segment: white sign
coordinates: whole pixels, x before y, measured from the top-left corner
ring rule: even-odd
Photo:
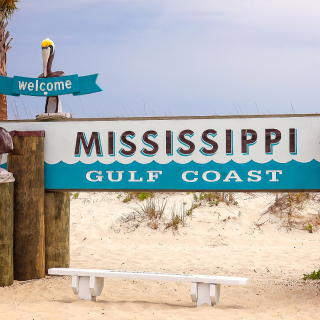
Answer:
[[[45,130],[45,184],[47,189],[88,189],[121,190],[146,189],[165,190],[320,190],[319,172],[320,174],[320,119],[318,115],[285,115],[287,116],[221,117],[139,118],[123,119],[75,119],[51,122],[27,121],[10,121],[0,122],[0,126],[8,130]]]

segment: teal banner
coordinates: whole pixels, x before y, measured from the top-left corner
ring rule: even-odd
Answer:
[[[123,164],[116,162],[107,165],[97,162],[90,164],[85,164],[80,161],[74,164],[69,164],[62,162],[52,165],[45,163],[45,188],[51,190],[99,190],[177,190],[186,191],[190,190],[207,191],[223,190],[244,191],[253,190],[257,191],[286,190],[298,191],[303,190],[320,190],[320,164],[316,159],[304,164],[293,160],[287,163],[279,163],[272,160],[270,162],[262,164],[252,161],[241,164],[231,161],[224,164],[219,164],[212,161],[203,165],[193,162],[180,164],[173,161],[167,164],[160,164],[154,161],[148,164],[142,164],[135,162],[128,164]],[[258,179],[250,179],[250,172],[260,172]]]
[[[253,161],[241,164],[231,161],[222,165],[211,161],[205,164],[200,164],[193,162],[180,164],[173,161],[167,164],[160,164],[154,161],[148,164],[133,162],[129,164],[122,164],[117,161],[111,164],[104,164],[97,161],[91,164],[79,162],[72,164],[61,162],[54,164],[45,163],[45,189],[50,190],[150,190],[159,190],[188,191],[192,190],[203,191],[235,191],[239,192],[246,191],[296,191],[311,190],[320,191],[320,162],[315,160],[305,163],[301,163],[293,160],[287,163],[279,163],[272,160],[267,163],[260,164]],[[252,172],[259,173],[253,179]],[[6,163],[1,166],[6,169]]]
[[[23,95],[47,97],[68,94],[79,95],[83,95],[103,91],[96,83],[96,81],[98,74],[80,77],[77,75],[70,75],[61,77],[45,78],[31,78],[16,76],[12,78],[8,77],[0,76],[0,93],[3,94],[16,96]]]

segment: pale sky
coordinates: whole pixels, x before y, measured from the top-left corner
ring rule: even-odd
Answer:
[[[213,1],[195,0],[56,0],[52,1],[36,0],[22,0],[18,4],[20,10],[10,20],[8,28],[13,38],[8,56],[8,76],[37,77],[42,71],[41,41],[48,37],[54,41],[56,50],[52,71],[62,70],[67,74],[87,75],[99,73],[98,82],[104,92],[78,97],[70,95],[61,96],[64,111],[73,113],[74,117],[105,117],[124,116],[205,115],[297,113],[315,113],[320,111],[320,2],[316,0],[217,0]],[[20,118],[33,118],[40,112],[44,112],[45,98],[21,96],[8,98],[9,119],[15,119],[13,108],[17,107]]]

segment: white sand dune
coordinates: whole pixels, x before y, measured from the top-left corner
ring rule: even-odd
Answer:
[[[237,205],[202,206],[193,211],[192,217],[188,217],[186,226],[174,233],[171,228],[164,231],[164,221],[160,228],[155,230],[143,224],[132,233],[125,233],[126,227],[117,225],[117,219],[122,215],[133,211],[134,202],[123,203],[118,193],[80,193],[78,198],[71,201],[71,267],[122,270],[133,270],[175,273],[208,274],[250,277],[250,284],[246,286],[223,286],[219,303],[216,307],[203,306],[196,308],[190,297],[190,284],[184,283],[115,279],[106,279],[104,289],[97,302],[78,300],[71,290],[71,281],[69,277],[49,277],[37,281],[15,282],[13,286],[0,288],[0,319],[261,319],[320,319],[320,298],[317,282],[306,282],[301,279],[304,273],[319,269],[320,263],[320,252],[319,248],[320,232],[309,233],[305,230],[293,230],[288,232],[283,228],[279,228],[273,217],[261,214],[275,198],[273,194],[236,194]],[[170,220],[170,209],[174,203],[178,206],[185,202],[188,208],[192,202],[193,194],[179,193],[162,195],[168,199],[166,219]],[[317,213],[320,209],[320,205],[316,201],[303,210]],[[255,227],[255,221],[263,222],[272,218],[259,228]]]

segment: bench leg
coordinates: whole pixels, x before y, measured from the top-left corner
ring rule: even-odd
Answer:
[[[72,287],[74,294],[78,294],[78,299],[82,299],[87,300],[96,301],[96,297],[100,295],[102,291],[104,284],[104,278],[96,277],[94,277],[72,276]]]
[[[104,285],[104,278],[102,277],[98,277],[90,276],[90,279],[89,288],[92,296],[100,296],[101,293],[103,289]]]
[[[79,289],[79,277],[77,276],[72,276],[72,289],[74,294],[77,295],[78,295]]]
[[[218,284],[198,283],[191,283],[191,297],[193,302],[197,302],[197,306],[201,306],[202,304],[206,303],[213,306],[217,304],[218,304],[220,295],[220,287],[222,287]]]

